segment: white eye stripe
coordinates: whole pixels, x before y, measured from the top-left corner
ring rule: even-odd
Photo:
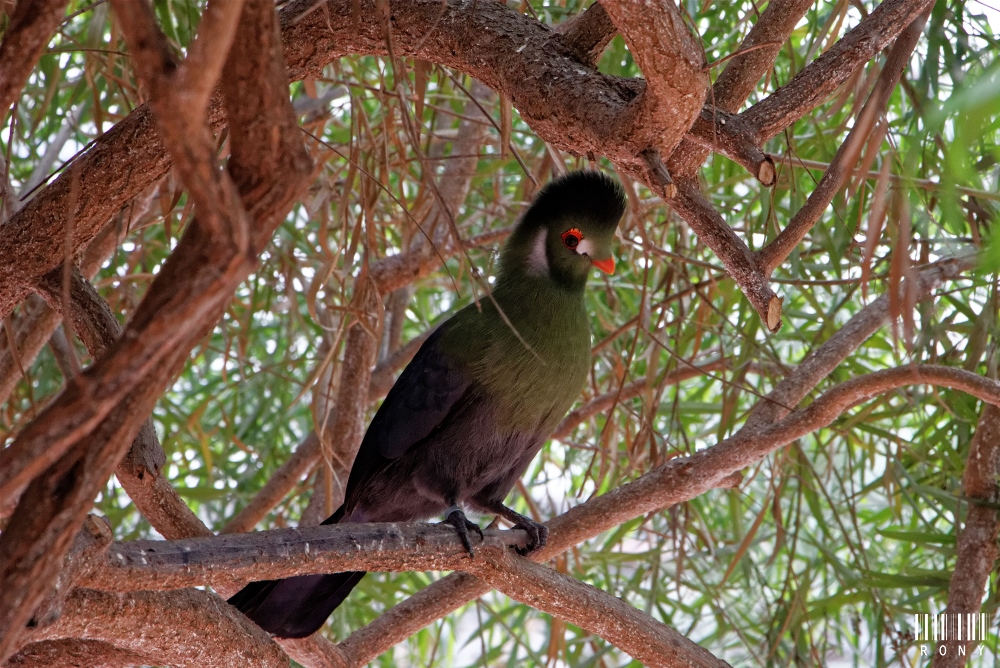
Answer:
[[[574,250],[579,254],[586,255],[590,255],[594,248],[593,245],[589,239],[582,239],[579,243]]]
[[[536,275],[540,275],[547,274],[549,270],[546,247],[547,232],[544,227],[537,232],[532,244],[532,249],[527,259],[528,271]]]

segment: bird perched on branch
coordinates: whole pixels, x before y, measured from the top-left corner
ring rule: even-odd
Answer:
[[[466,518],[463,508],[499,515],[530,535],[524,554],[544,546],[548,529],[503,505],[506,496],[581,391],[590,368],[591,338],[584,298],[585,283],[593,268],[613,273],[612,241],[626,205],[624,190],[614,179],[594,171],[579,171],[559,178],[542,189],[511,235],[501,254],[499,271],[491,297],[461,309],[430,336],[400,376],[369,425],[349,476],[343,505],[323,523],[420,521],[443,513],[472,555],[471,531],[483,536],[479,526]],[[366,573],[347,572],[250,583],[228,601],[267,631],[279,637],[296,638],[314,634]]]

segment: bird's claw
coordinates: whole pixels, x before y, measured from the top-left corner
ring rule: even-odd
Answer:
[[[512,529],[521,529],[528,533],[529,539],[525,548],[514,548],[520,556],[526,556],[542,548],[546,545],[549,530],[547,526],[524,518],[524,520],[514,525]]]
[[[459,508],[452,508],[448,513],[445,522],[455,527],[463,545],[469,554],[470,558],[474,558],[475,554],[472,545],[469,534],[470,530],[475,531],[479,536],[481,542],[485,537],[479,525],[467,519],[463,511]]]

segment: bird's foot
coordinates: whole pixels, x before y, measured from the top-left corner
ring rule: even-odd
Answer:
[[[468,520],[461,508],[454,506],[448,510],[445,522],[454,526],[461,540],[463,545],[473,559],[475,555],[470,538],[469,531],[475,531],[479,536],[482,542],[484,535],[479,525]]]
[[[547,526],[541,524],[522,516],[518,522],[514,524],[513,529],[521,529],[528,533],[529,539],[525,548],[514,548],[522,556],[526,556],[542,548],[546,545],[549,530]]]

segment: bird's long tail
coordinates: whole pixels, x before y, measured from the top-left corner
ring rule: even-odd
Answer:
[[[333,574],[299,576],[278,580],[251,582],[227,601],[266,631],[280,638],[302,638],[313,634],[323,625],[328,617],[345,599],[366,573],[353,571]],[[331,524],[340,521],[343,514],[339,511],[322,523]]]

